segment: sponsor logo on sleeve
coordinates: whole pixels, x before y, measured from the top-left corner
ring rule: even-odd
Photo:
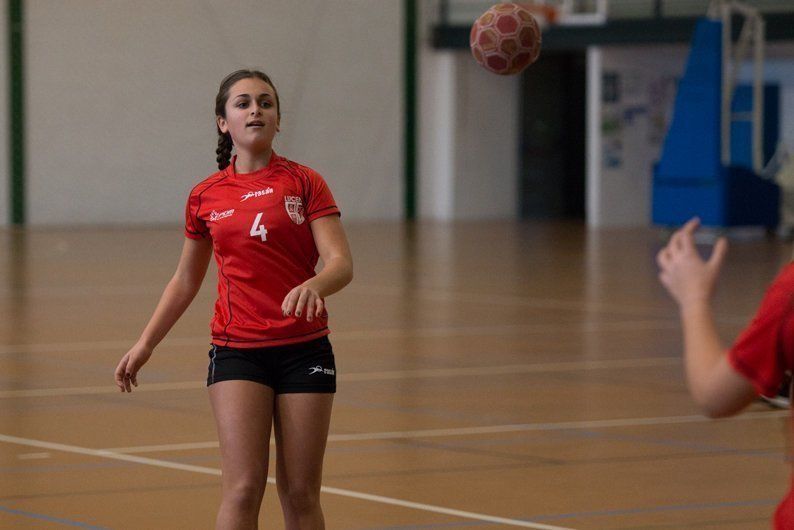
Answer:
[[[210,213],[210,218],[208,219],[212,222],[216,222],[222,219],[229,217],[233,215],[235,211],[234,209],[229,209],[229,210],[218,212],[214,210]]]

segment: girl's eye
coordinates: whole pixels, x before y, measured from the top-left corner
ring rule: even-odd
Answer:
[[[240,108],[244,108],[247,104],[246,102],[241,102],[237,104],[236,107]]]

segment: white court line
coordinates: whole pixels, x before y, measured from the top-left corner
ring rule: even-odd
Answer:
[[[336,378],[341,382],[352,381],[359,382],[410,379],[417,378],[432,378],[539,373],[590,370],[673,366],[681,364],[681,357],[656,357],[650,358],[607,360],[590,360],[510,365],[449,368],[438,368],[341,374]],[[100,386],[52,388],[0,391],[0,398],[45,397],[121,393],[116,386]],[[147,392],[181,390],[192,390],[206,387],[206,383],[197,381],[186,381],[169,383],[146,383],[134,390],[136,392]]]
[[[642,426],[739,421],[782,418],[791,415],[790,411],[767,411],[769,412],[750,413],[717,420],[698,415],[639,418],[628,418],[563,422],[500,425],[439,429],[342,434],[332,434],[327,437],[329,442],[361,441],[459,436],[515,432],[534,432],[621,427]],[[104,450],[116,453],[138,453],[202,449],[218,447],[218,441],[109,448]],[[271,444],[275,443],[271,437]]]
[[[334,331],[331,335],[331,339],[348,340],[368,340],[376,338],[410,338],[482,335],[497,335],[510,332],[531,333],[589,333],[601,331],[634,331],[660,329],[677,329],[679,325],[677,320],[671,318],[650,320],[615,322],[575,322],[557,325],[543,324],[511,324],[484,326],[447,326],[405,329],[401,328],[389,328],[366,330]],[[114,350],[124,350],[130,348],[137,339],[120,339],[116,340],[71,342],[6,345],[0,345],[0,354],[35,353],[53,353]],[[170,346],[205,346],[209,349],[210,337],[174,337],[164,339],[157,349],[161,350]]]
[[[467,303],[486,304],[530,307],[534,308],[563,310],[576,312],[609,314],[635,317],[639,315],[660,317],[671,313],[665,306],[641,306],[622,303],[618,304],[609,304],[593,300],[566,300],[502,294],[479,293],[456,291],[435,290],[423,288],[412,293],[412,297],[433,301],[455,301]],[[398,287],[379,285],[367,285],[357,284],[349,289],[361,295],[382,295],[405,297],[405,290]],[[719,323],[746,324],[747,318],[740,316],[720,313],[716,315]]]
[[[325,493],[414,509],[457,517],[507,525],[542,530],[574,530],[569,528],[553,526],[453,509],[382,496],[363,493],[344,489],[322,486],[321,491]],[[183,464],[163,460],[127,455],[105,450],[98,450],[75,446],[17,437],[0,434],[0,441],[15,444],[117,460],[183,471],[206,474],[216,476],[221,476],[221,469]],[[268,477],[268,483],[275,484],[275,478]]]

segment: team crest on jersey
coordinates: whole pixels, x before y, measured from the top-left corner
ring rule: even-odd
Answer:
[[[208,219],[212,222],[215,222],[225,218],[229,217],[234,214],[235,209],[232,209],[221,212],[218,212],[214,210],[210,213],[210,218]]]
[[[302,200],[299,196],[285,196],[285,208],[292,221],[296,224],[300,225],[305,221],[304,212],[304,208]]]

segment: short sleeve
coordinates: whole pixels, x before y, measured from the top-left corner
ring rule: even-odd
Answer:
[[[769,396],[776,394],[786,372],[792,368],[791,354],[794,349],[794,295],[794,266],[789,265],[776,279],[768,290],[754,318],[748,326],[740,335],[729,352],[729,361],[736,370],[751,381],[759,394]]]
[[[320,174],[308,168],[305,174],[308,181],[308,185],[306,191],[306,204],[305,208],[307,220],[310,222],[318,218],[330,215],[342,215],[327,184]]]
[[[200,195],[196,194],[194,189],[190,194],[188,198],[185,210],[185,226],[184,233],[187,238],[194,239],[202,239],[209,236],[209,231],[204,220],[200,219],[198,212],[200,205]]]

